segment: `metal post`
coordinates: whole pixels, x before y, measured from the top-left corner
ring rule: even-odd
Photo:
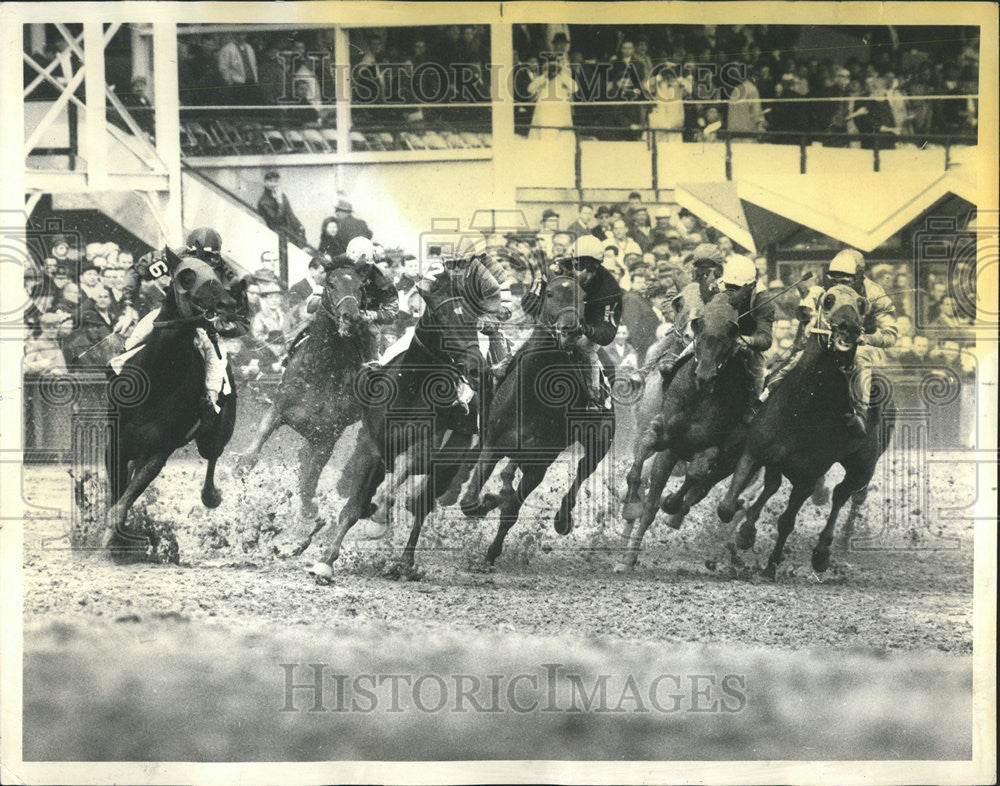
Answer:
[[[658,183],[658,148],[656,134],[652,129],[646,129],[649,136],[649,142],[651,153],[651,183],[654,194],[654,199],[658,201],[659,184]]]
[[[154,102],[155,142],[158,156],[166,165],[168,174],[168,192],[159,200],[163,206],[164,223],[172,236],[163,240],[169,244],[179,244],[183,238],[181,203],[181,165],[179,104],[177,27],[175,22],[153,22]]]
[[[108,148],[109,138],[106,128],[105,72],[103,31],[101,22],[84,22],[84,57],[86,116],[85,138],[86,142],[87,179],[88,187],[93,190],[106,190],[108,182]]]
[[[725,176],[727,181],[732,181],[732,148],[731,139],[727,134],[724,139],[725,147]]]
[[[880,172],[880,162],[879,139],[878,133],[873,135],[873,172]]]
[[[806,163],[807,155],[806,151],[808,139],[805,137],[800,138],[800,174],[806,174]]]
[[[512,173],[516,171],[517,165],[515,150],[514,109],[513,96],[507,88],[511,83],[514,65],[513,56],[513,29],[510,23],[493,23],[490,28],[491,61],[494,65],[495,73],[491,75],[491,105],[493,168],[493,207],[502,210],[513,210],[516,206],[516,184]]]
[[[282,285],[287,289],[289,285],[288,258],[288,238],[285,232],[279,230],[278,234],[279,270],[278,274]]]
[[[336,95],[335,102],[335,110],[337,138],[337,154],[350,153],[351,109],[350,47],[349,34],[349,29],[337,25],[334,29],[334,71]]]

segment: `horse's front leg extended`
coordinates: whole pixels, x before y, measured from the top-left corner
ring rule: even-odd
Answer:
[[[627,486],[622,515],[627,520],[633,521],[641,515],[642,509],[642,503],[639,493],[642,480],[642,470],[647,460],[660,448],[664,447],[662,443],[663,435],[662,430],[663,426],[662,417],[658,415],[640,434],[635,447],[633,463],[626,477]]]
[[[137,499],[157,476],[162,469],[170,455],[170,451],[161,451],[136,459],[135,469],[129,482],[121,496],[106,513],[103,543],[104,548],[123,547],[126,540],[134,546],[135,539],[130,537],[124,526],[128,511]]]

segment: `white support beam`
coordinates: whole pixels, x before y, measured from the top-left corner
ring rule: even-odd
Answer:
[[[29,170],[24,174],[24,186],[31,190],[40,190],[47,193],[76,193],[94,190],[89,184],[86,172],[61,171]],[[110,173],[107,177],[107,191],[168,191],[170,183],[167,175],[145,174],[118,174]]]
[[[158,21],[153,23],[153,78],[156,149],[160,160],[166,164],[169,184],[164,202],[164,221],[171,235],[165,239],[168,244],[179,244],[183,239],[181,203],[181,161],[180,136],[177,26],[175,22]]]
[[[152,39],[148,30],[141,29],[139,25],[133,25],[129,27],[131,40],[132,60],[132,78],[145,78],[147,83],[151,82],[152,64]]]
[[[106,190],[108,182],[108,139],[106,131],[105,71],[103,30],[101,22],[84,22],[84,58],[86,119],[85,132],[88,185],[95,190]]]
[[[335,44],[334,59],[335,65],[336,105],[337,154],[342,154],[350,152],[351,108],[350,51],[349,31],[342,26],[336,26],[334,40]]]
[[[491,36],[490,59],[497,71],[491,80],[493,164],[494,184],[493,203],[490,207],[500,210],[513,210],[516,206],[516,179],[513,175],[518,166],[514,152],[515,137],[513,96],[507,87],[512,84],[513,60],[513,44],[512,25],[504,23],[494,23],[490,26]]]

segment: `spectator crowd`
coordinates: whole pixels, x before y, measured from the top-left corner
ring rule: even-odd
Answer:
[[[894,135],[975,134],[977,105],[978,86],[979,34],[959,28],[901,29],[885,27],[863,30],[831,28],[865,42],[852,49],[839,46],[816,47],[799,43],[809,27],[800,25],[665,25],[647,26],[515,24],[514,47],[518,71],[514,86],[518,132],[530,135],[532,127],[551,125],[537,120],[539,114],[550,117],[549,102],[573,102],[572,121],[577,130],[602,139],[636,139],[648,129],[662,136],[675,135],[686,141],[716,141],[720,130],[739,132],[767,141],[797,143],[803,134],[846,133],[880,137],[880,147],[892,147]],[[845,140],[825,139],[824,145],[848,146]]]

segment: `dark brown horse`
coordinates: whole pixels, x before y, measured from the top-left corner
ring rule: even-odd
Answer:
[[[129,509],[160,472],[171,454],[194,438],[200,455],[209,461],[200,500],[211,509],[220,505],[223,496],[213,482],[216,462],[231,437],[236,415],[236,396],[231,371],[227,368],[231,393],[219,397],[220,414],[205,425],[199,419],[199,402],[205,390],[205,363],[194,343],[199,326],[212,333],[215,317],[235,304],[209,265],[195,258],[175,259],[173,282],[175,297],[167,297],[144,347],[126,361],[119,375],[110,379],[108,389],[113,438],[108,444],[105,460],[114,504],[107,510],[104,543],[116,557],[145,547],[145,541],[131,534],[124,525]],[[175,305],[178,297],[185,304],[182,309]]]
[[[793,484],[786,507],[778,519],[778,535],[766,571],[772,579],[782,558],[785,542],[793,530],[798,510],[835,462],[845,468],[845,478],[834,488],[830,513],[812,555],[812,566],[818,573],[828,569],[835,525],[842,505],[853,495],[863,499],[879,458],[887,447],[895,421],[895,407],[891,399],[873,401],[868,413],[866,436],[856,436],[845,423],[844,413],[851,410],[849,382],[842,369],[851,367],[867,306],[866,299],[847,286],[837,285],[829,289],[822,299],[818,326],[813,329],[800,358],[777,385],[750,428],[746,443],[725,496],[718,507],[718,516],[729,523],[740,506],[738,496],[761,467],[765,468],[764,489],[748,510],[737,536],[737,545],[744,549],[752,547],[756,536],[756,522],[767,500],[779,489],[783,475]]]
[[[691,507],[703,498],[714,485],[731,473],[739,456],[745,430],[742,423],[752,393],[752,378],[736,352],[740,347],[738,309],[733,305],[734,293],[721,292],[714,295],[691,322],[695,345],[694,355],[685,361],[674,374],[661,397],[659,412],[649,412],[639,423],[648,423],[640,434],[635,447],[633,464],[627,476],[627,490],[624,503],[623,558],[615,567],[616,573],[634,567],[643,536],[659,510],[660,495],[676,463],[681,459],[689,463],[682,487],[664,499],[663,508],[671,515],[670,526],[677,528]],[[644,502],[639,497],[643,465],[653,453],[657,454],[650,473],[649,486]],[[649,372],[653,379],[646,387],[660,384],[660,371],[654,367]]]
[[[572,530],[572,514],[581,484],[590,476],[607,453],[613,441],[615,429],[615,416],[613,408],[599,413],[586,412],[586,383],[570,354],[568,345],[581,320],[583,294],[575,278],[558,275],[549,281],[541,319],[526,342],[516,352],[506,375],[500,383],[493,397],[479,457],[460,507],[467,516],[482,516],[497,506],[501,509],[498,533],[486,552],[486,561],[492,564],[501,553],[506,534],[516,522],[523,502],[541,481],[548,468],[567,447],[578,441],[584,449],[572,482],[554,516],[554,527],[557,533],[565,535]],[[504,473],[504,486],[501,494],[480,496],[483,487],[503,457],[510,457],[510,463]],[[511,485],[516,468],[522,471],[522,478],[516,489]]]
[[[332,563],[338,558],[344,537],[359,519],[374,513],[372,498],[387,472],[417,480],[407,504],[412,517],[411,533],[400,563],[404,570],[412,568],[422,525],[438,497],[446,491],[463,461],[478,429],[478,400],[482,397],[484,362],[477,335],[482,319],[491,319],[501,307],[499,288],[487,269],[474,260],[467,260],[449,269],[437,268],[428,271],[417,285],[426,305],[407,350],[381,369],[366,369],[358,375],[355,390],[362,407],[362,424],[353,461],[350,496],[340,513],[333,540],[321,560],[309,570],[320,583],[332,579]],[[323,527],[321,521],[299,550]]]
[[[314,519],[318,513],[314,497],[320,474],[330,458],[334,445],[347,427],[361,418],[361,405],[353,393],[354,376],[362,364],[358,331],[366,326],[360,321],[359,296],[363,280],[352,267],[341,267],[330,272],[326,284],[334,308],[332,312],[320,305],[306,335],[292,352],[270,407],[258,427],[254,443],[237,461],[237,469],[244,477],[256,465],[265,442],[280,425],[289,425],[306,440],[299,453],[299,493],[303,518]]]

